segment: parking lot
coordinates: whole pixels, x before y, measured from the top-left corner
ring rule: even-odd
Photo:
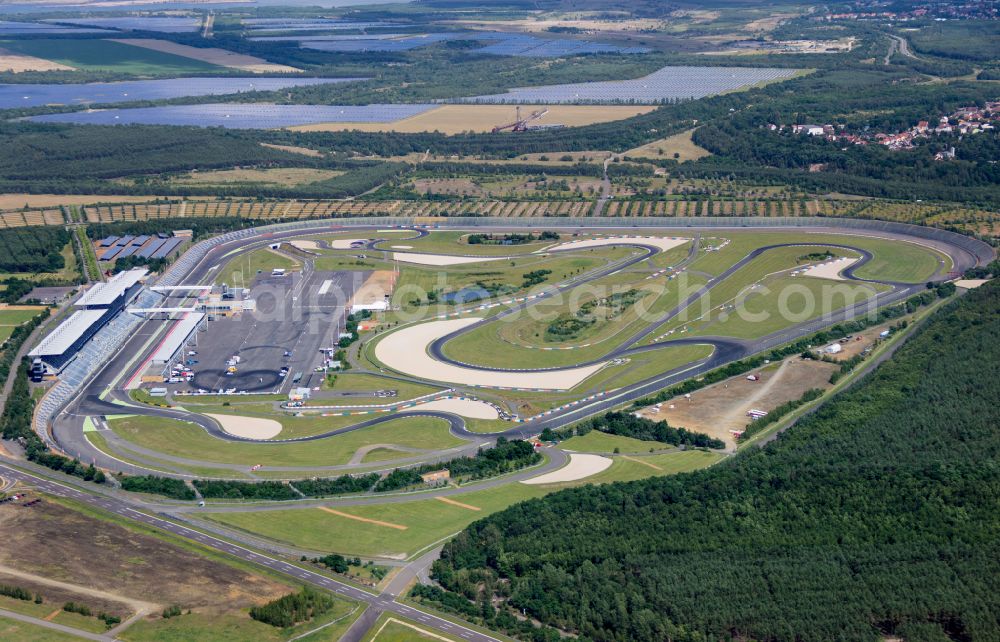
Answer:
[[[255,308],[231,317],[212,315],[204,332],[199,333],[196,354],[187,356],[188,366],[195,374],[190,382],[176,384],[177,391],[286,392],[293,386],[314,387],[320,385],[322,373],[313,372],[323,361],[322,349],[334,347],[344,326],[346,305],[357,286],[356,275],[348,272],[294,272],[281,276],[259,275],[251,286],[249,298],[255,302]],[[282,377],[281,370],[287,368],[287,374]]]

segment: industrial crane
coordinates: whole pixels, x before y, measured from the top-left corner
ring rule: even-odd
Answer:
[[[529,122],[536,120],[544,116],[549,110],[545,109],[535,111],[525,118],[521,118],[520,106],[516,106],[516,113],[515,122],[497,126],[492,129],[492,133],[497,133],[508,129],[514,132],[522,132],[527,131]]]

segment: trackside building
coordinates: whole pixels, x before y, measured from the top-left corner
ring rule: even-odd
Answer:
[[[124,309],[138,294],[142,287],[142,281],[148,272],[144,269],[135,269],[118,274],[107,282],[96,284],[75,302],[76,311],[40,342],[28,355],[33,359],[40,359],[54,371],[59,372],[75,357],[80,350],[99,330]]]

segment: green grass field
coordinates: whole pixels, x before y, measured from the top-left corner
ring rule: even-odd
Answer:
[[[217,72],[226,70],[219,66],[187,58],[106,40],[94,39],[27,39],[0,41],[0,47],[8,50],[49,60],[87,71],[107,71],[149,76],[166,76],[182,73]]]
[[[128,642],[176,642],[200,640],[210,640],[214,642],[244,642],[249,640],[264,642],[282,642],[295,638],[302,642],[334,642],[342,636],[353,621],[352,615],[358,612],[356,603],[335,598],[335,606],[331,611],[320,617],[287,629],[278,628],[252,619],[247,615],[196,613],[187,613],[167,619],[160,618],[140,620],[117,637]],[[305,637],[300,636],[326,624],[330,625]]]
[[[632,480],[695,470],[716,462],[721,455],[700,451],[686,451],[640,458],[652,466],[617,457],[611,467],[595,476],[576,482],[538,486],[512,483],[494,488],[456,495],[449,498],[466,506],[461,506],[434,499],[419,499],[410,502],[361,506],[336,506],[335,510],[353,516],[382,523],[376,524],[338,515],[316,508],[284,510],[253,513],[203,513],[206,518],[275,540],[314,550],[373,556],[408,557],[431,544],[456,533],[472,522],[520,501],[542,496],[548,492],[582,484]]]
[[[943,262],[945,272],[952,266],[945,256],[929,248],[906,242],[857,235],[795,232],[735,232],[727,230],[712,231],[714,239],[706,238],[702,240],[702,247],[719,244],[723,238],[731,242],[719,251],[711,252],[699,251],[699,257],[691,264],[691,269],[717,275],[756,248],[779,243],[830,243],[850,245],[872,252],[874,259],[856,273],[859,277],[913,283],[925,282]],[[807,252],[807,248],[801,248],[803,254]]]
[[[18,621],[0,616],[0,639],[28,642],[79,642],[81,638],[42,627]]]
[[[385,250],[394,250],[391,245],[410,245],[412,249],[398,249],[403,253],[408,251],[454,255],[509,256],[528,254],[554,244],[554,241],[539,241],[518,245],[497,245],[485,244],[471,245],[466,242],[469,232],[463,231],[433,231],[427,236],[422,238],[390,243],[383,243],[378,247]]]
[[[252,443],[223,441],[207,434],[200,427],[181,421],[151,417],[135,417],[113,419],[110,423],[114,433],[135,445],[154,450],[164,455],[215,463],[297,467],[322,466],[346,464],[354,453],[361,447],[372,444],[393,444],[414,448],[441,450],[461,445],[463,441],[450,435],[447,423],[442,420],[424,417],[402,418],[374,426],[316,441],[287,443]]]
[[[0,308],[0,326],[18,326],[32,319],[42,312],[42,308],[31,310],[13,310]]]
[[[761,287],[746,296],[736,310],[725,310],[713,309],[706,318],[682,324],[689,329],[685,336],[712,335],[728,336],[740,338],[758,338],[794,325],[868,300],[880,290],[887,290],[885,286],[832,281],[805,277],[778,277],[765,279]]]
[[[393,299],[396,305],[412,309],[411,301],[426,301],[426,293],[433,291],[456,291],[468,286],[474,286],[480,282],[488,284],[506,285],[521,291],[527,273],[539,270],[550,270],[535,288],[558,282],[626,256],[632,251],[624,248],[603,249],[599,251],[588,251],[560,256],[533,256],[475,264],[451,266],[420,266],[400,264],[401,269]],[[442,309],[450,309],[454,306],[442,305]],[[436,306],[431,306],[435,314],[439,311]]]
[[[546,329],[555,318],[571,314],[584,302],[595,298],[595,293],[601,296],[630,289],[632,285],[616,285],[614,290],[604,290],[599,281],[595,286],[586,285],[574,288],[562,297],[544,301],[530,307],[515,317],[508,317],[475,329],[448,342],[443,350],[447,356],[468,363],[491,367],[528,369],[573,366],[585,361],[599,359],[645,327],[651,319],[658,318],[677,305],[688,291],[703,284],[706,280],[694,274],[681,286],[679,281],[646,281],[644,277],[626,273],[627,281],[650,291],[643,299],[616,316],[598,320],[577,337],[563,342],[548,342],[545,338]],[[543,350],[547,347],[573,347],[573,350]],[[621,274],[606,279],[622,280]]]
[[[369,631],[362,639],[362,642],[421,642],[447,640],[459,640],[460,638],[444,635],[437,631],[428,631],[418,623],[403,619],[393,615],[382,614]]]
[[[397,396],[391,398],[361,397],[323,398],[312,401],[312,405],[366,405],[394,403],[404,401],[443,390],[441,387],[420,384],[372,374],[340,373],[324,382],[324,388],[337,392],[372,392],[380,390],[397,390]],[[333,385],[328,386],[327,382],[333,380]]]
[[[652,449],[663,449],[672,448],[669,444],[653,441],[645,441],[628,437],[604,433],[593,429],[587,435],[574,437],[560,443],[560,447],[569,450],[579,452],[612,453],[617,448],[622,453],[646,453]]]
[[[95,616],[87,616],[60,610],[62,605],[49,602],[38,604],[32,601],[19,600],[5,596],[0,596],[0,608],[13,612],[37,618],[44,619],[52,616],[50,620],[55,623],[93,633],[104,633],[108,628],[106,624]],[[0,639],[35,639],[33,638],[13,638],[3,637],[3,623],[0,623]],[[58,611],[56,615],[51,615]]]
[[[269,249],[265,248],[237,256],[228,262],[218,273],[215,280],[216,284],[226,283],[236,287],[248,287],[256,277],[259,272],[266,275],[276,268],[291,271],[300,269],[301,265],[292,259]]]
[[[612,465],[604,471],[586,479],[585,482],[575,482],[552,485],[553,489],[579,485],[583,483],[601,484],[605,483],[634,481],[654,476],[661,476],[694,471],[715,464],[725,456],[718,453],[696,450],[690,450],[666,454],[635,456],[630,460],[628,454],[614,456]]]

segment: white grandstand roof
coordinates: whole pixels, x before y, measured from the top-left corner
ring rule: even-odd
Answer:
[[[127,290],[142,279],[149,271],[144,268],[137,268],[119,273],[105,283],[98,283],[89,290],[76,302],[76,306],[109,305],[115,302]]]
[[[72,315],[52,332],[35,348],[29,353],[29,357],[37,357],[61,355],[104,315],[107,310],[79,310]]]
[[[155,352],[152,357],[152,363],[164,363],[170,360],[174,356],[205,316],[205,313],[195,312],[191,312],[174,324],[164,341]]]

